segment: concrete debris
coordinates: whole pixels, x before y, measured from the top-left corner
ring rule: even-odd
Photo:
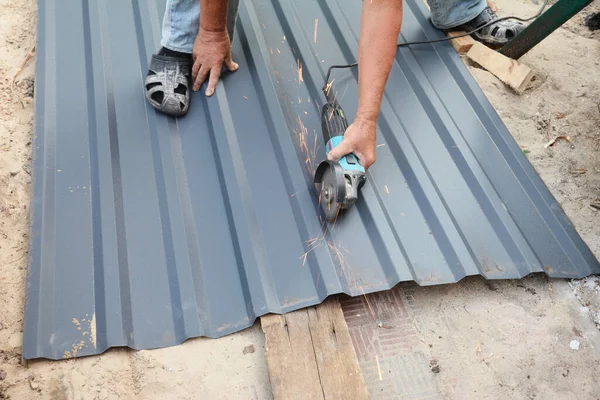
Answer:
[[[243,350],[243,354],[245,355],[250,353],[250,354],[255,352],[255,350],[254,345],[247,345]]]
[[[570,343],[570,345],[571,349],[575,350],[579,350],[580,344],[581,343],[577,340],[572,340]]]
[[[430,371],[436,374],[440,373],[440,367],[438,363],[438,360],[434,359],[430,361]]]

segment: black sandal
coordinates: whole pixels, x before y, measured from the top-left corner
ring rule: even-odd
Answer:
[[[525,25],[515,20],[504,20],[488,26],[472,34],[475,39],[488,45],[495,47],[503,46],[525,29]],[[463,24],[455,30],[463,30],[467,32],[470,32],[494,20],[498,19],[498,16],[487,6],[479,15],[467,23]]]
[[[155,54],[152,57],[147,75],[145,80],[146,98],[155,109],[165,114],[175,117],[185,115],[189,109],[190,99],[191,60],[182,58]]]

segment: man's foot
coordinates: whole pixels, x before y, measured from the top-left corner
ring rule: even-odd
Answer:
[[[498,47],[504,45],[524,30],[525,26],[520,22],[513,20],[504,20],[486,27],[472,34],[475,39],[483,43],[492,47]],[[460,26],[455,30],[463,30],[467,32],[470,32],[494,20],[498,19],[498,16],[487,6],[479,15],[470,21]]]
[[[145,82],[146,98],[155,109],[165,114],[172,116],[182,116],[186,114],[189,109],[190,99],[191,61],[191,55],[170,50],[163,47],[158,53],[152,56]]]

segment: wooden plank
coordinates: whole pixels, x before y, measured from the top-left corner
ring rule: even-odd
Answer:
[[[306,400],[324,400],[323,393],[321,386],[308,323],[308,315],[305,309],[283,315],[268,315],[261,317],[261,324],[265,337],[265,349],[273,395],[275,399]]]
[[[333,298],[314,308],[308,308],[309,325],[318,366],[320,379],[326,399],[346,399],[351,400],[368,399],[368,392],[358,362],[341,306],[337,298]]]
[[[465,53],[469,51],[475,42],[475,40],[470,36],[465,36],[450,40],[451,44],[458,53]],[[451,37],[466,34],[466,32],[462,31],[447,32],[447,37]]]
[[[283,315],[268,315],[261,317],[261,323],[265,336],[266,355],[274,399],[310,399],[327,400],[334,399],[361,400],[369,398],[368,393],[351,340],[339,301],[334,297],[325,300],[322,304]]]
[[[469,58],[490,72],[518,93],[522,94],[535,75],[535,74],[529,67],[503,55],[493,50],[478,42],[476,42],[472,47],[467,54]]]

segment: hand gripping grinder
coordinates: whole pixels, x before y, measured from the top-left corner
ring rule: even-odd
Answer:
[[[350,209],[358,199],[358,192],[366,182],[366,176],[365,169],[360,165],[357,157],[352,153],[344,156],[338,161],[325,160],[320,163],[316,170],[314,177],[314,183],[318,185],[319,202],[328,222],[335,221],[340,211]],[[334,100],[327,103],[322,107],[321,118],[322,132],[326,147],[327,154],[341,142],[348,125],[343,110],[337,102]]]

